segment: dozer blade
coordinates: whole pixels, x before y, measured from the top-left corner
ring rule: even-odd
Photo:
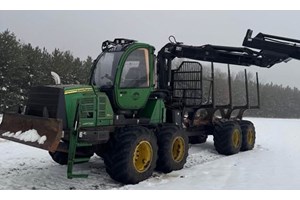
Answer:
[[[0,138],[2,138],[16,142],[39,148],[54,152],[57,148],[61,139],[62,131],[62,120],[58,119],[46,118],[27,115],[16,114],[8,113],[4,113],[2,122],[0,125]]]

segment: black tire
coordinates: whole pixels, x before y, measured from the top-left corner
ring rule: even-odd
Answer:
[[[102,145],[97,145],[95,148],[95,154],[100,157],[103,158],[105,155],[108,149],[107,146],[107,144],[100,144]]]
[[[187,135],[180,131],[178,127],[169,125],[171,126],[162,126],[162,128],[158,131],[157,135],[158,145],[158,153],[157,170],[166,173],[168,173],[174,170],[178,170],[182,169],[186,161],[188,154],[188,148],[189,148]]]
[[[106,166],[106,172],[110,175],[112,179],[125,184],[135,184],[148,178],[152,175],[154,170],[156,166],[157,156],[157,142],[156,137],[153,132],[146,128],[142,127],[125,127],[115,132],[111,137],[108,144],[109,149],[103,158]]]
[[[208,136],[206,135],[202,135],[198,136],[190,136],[189,139],[189,143],[192,144],[198,144],[205,143],[207,140]]]
[[[61,165],[67,165],[68,161],[68,153],[64,152],[54,151],[56,152],[50,152],[49,150],[49,153],[52,159],[57,163]],[[92,157],[94,153],[92,149],[90,148],[83,147],[78,150],[80,150],[80,154],[79,156],[77,153],[76,158],[91,157]],[[86,163],[84,162],[79,162],[82,163]],[[75,163],[78,164],[80,163]],[[88,162],[87,160],[86,162]]]
[[[104,155],[103,152],[95,152],[95,153],[98,157],[103,158]]]
[[[237,153],[240,151],[242,144],[242,132],[240,127],[238,123],[234,121],[227,121],[223,122],[220,122],[216,123],[214,131],[214,144],[215,148],[219,154],[228,155],[232,155]]]
[[[61,165],[67,165],[68,161],[68,153],[62,152],[57,152],[59,151],[53,152],[55,153],[49,151],[49,153],[52,159],[57,163]]]
[[[256,136],[255,128],[252,122],[244,120],[242,120],[241,122],[240,120],[240,125],[242,132],[242,142],[241,151],[253,150],[252,149],[254,148]]]

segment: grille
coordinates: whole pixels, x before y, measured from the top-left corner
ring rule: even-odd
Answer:
[[[99,97],[99,102],[98,100],[99,104],[99,109],[98,116],[101,118],[106,117],[106,98],[104,97]]]
[[[95,103],[95,98],[82,98],[84,99],[80,99],[81,112],[80,115],[81,118],[94,118],[95,106],[94,107]]]
[[[179,67],[177,70],[172,70],[172,93],[173,101],[182,103],[185,106],[194,106],[201,105],[202,101],[202,67],[200,63],[194,62],[188,62],[184,61]]]

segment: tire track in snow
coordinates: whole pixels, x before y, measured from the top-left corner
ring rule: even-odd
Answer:
[[[4,173],[1,173],[1,177],[6,177],[0,180],[0,189],[57,189],[62,190],[85,189],[89,190],[96,189],[110,189],[115,188],[123,186],[122,185],[114,181],[106,174],[104,164],[99,158],[95,157],[92,158],[90,163],[81,164],[74,167],[74,172],[77,173],[81,172],[89,174],[89,178],[85,179],[67,179],[67,167],[56,164],[49,156],[49,159],[45,159],[46,161],[42,166],[38,165],[41,159],[31,160],[25,160],[25,166],[19,166],[13,165],[4,171]]]
[[[85,179],[67,179],[66,171],[68,167],[59,165],[51,159],[47,152],[15,143],[11,142],[1,143],[6,146],[5,149],[15,149],[5,152],[12,155],[8,155],[6,161],[0,158],[0,162],[1,163],[5,163],[3,166],[0,164],[0,172],[1,177],[0,182],[0,189],[57,189],[68,190],[77,189],[94,190],[117,189],[127,189],[129,187],[112,180],[106,172],[103,160],[97,156],[92,157],[89,163],[80,164],[74,166],[74,172],[77,173],[82,171],[89,174],[89,178]],[[189,168],[219,159],[225,156],[223,156],[218,154],[215,150],[212,141],[208,139],[208,142],[203,144],[191,145],[188,158],[184,168]],[[170,179],[179,177],[184,179],[179,171],[175,171],[168,174],[158,172],[154,172],[153,176],[140,183],[153,184],[170,181]],[[14,150],[21,152],[20,154],[16,153]]]
[[[187,159],[187,163],[185,164],[184,168],[190,168],[196,165],[204,164],[205,163],[216,160],[221,158],[226,157],[226,156],[218,154],[216,150],[214,148],[213,142],[211,141],[207,141],[206,143],[194,145],[191,145],[189,152],[189,155]]]
[[[214,147],[212,139],[213,138],[209,138],[207,142],[202,144],[190,145],[188,158],[183,170],[191,168],[195,166],[214,161],[222,158],[226,158],[226,156],[218,154]],[[139,183],[138,185],[142,185],[147,187],[150,186],[150,187],[154,185],[164,184],[170,182],[174,179],[181,178],[185,178],[185,176],[180,171],[174,171],[170,173],[166,174],[158,172],[154,172],[154,174],[148,179],[144,181]],[[135,185],[126,185],[118,189],[135,189]]]

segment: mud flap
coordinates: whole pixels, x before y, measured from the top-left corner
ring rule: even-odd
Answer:
[[[57,149],[62,135],[62,120],[58,119],[46,118],[27,115],[23,115],[14,113],[3,113],[3,119],[0,125],[0,138],[9,140],[31,146],[47,150],[53,153]]]

